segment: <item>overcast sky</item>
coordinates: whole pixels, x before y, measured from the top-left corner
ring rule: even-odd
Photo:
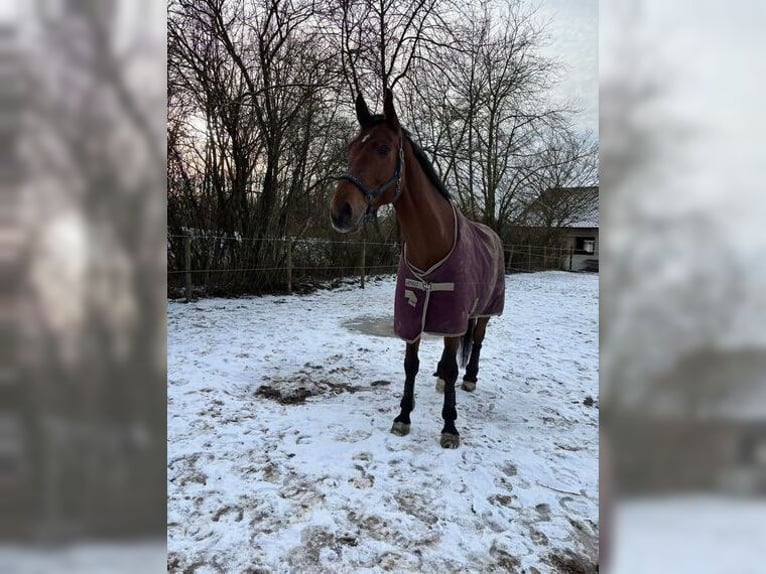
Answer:
[[[577,130],[591,130],[598,137],[598,0],[527,0],[531,6],[539,6],[540,16],[550,22],[547,28],[550,43],[545,49],[545,54],[552,57],[561,64],[560,81],[552,96],[556,102],[568,102],[581,111],[575,119]]]

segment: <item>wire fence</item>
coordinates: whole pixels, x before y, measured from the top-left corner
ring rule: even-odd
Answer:
[[[185,297],[189,301],[196,295],[231,295],[251,293],[307,291],[327,283],[356,277],[363,288],[367,277],[395,274],[402,246],[398,242],[370,240],[356,236],[340,239],[296,237],[246,237],[199,233],[186,234],[168,234],[168,291],[170,297]],[[545,270],[598,271],[598,254],[575,250],[572,241],[559,241],[546,245],[518,242],[504,243],[506,273],[535,272]]]

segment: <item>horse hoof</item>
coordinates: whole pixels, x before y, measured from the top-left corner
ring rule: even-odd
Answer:
[[[460,439],[459,435],[455,435],[447,433],[442,433],[440,443],[443,448],[447,448],[454,449],[458,448],[460,444]]]
[[[408,434],[410,430],[410,424],[405,423],[396,421],[393,425],[390,432],[399,436],[404,436]]]
[[[476,383],[477,382],[473,381],[464,380],[462,383],[461,388],[466,391],[471,392],[473,392],[476,388]]]
[[[437,393],[443,393],[445,388],[445,381],[441,378],[437,378],[435,386],[435,389]]]

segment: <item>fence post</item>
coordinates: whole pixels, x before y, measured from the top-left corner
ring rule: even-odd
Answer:
[[[362,244],[360,266],[360,277],[361,281],[360,282],[362,290],[365,288],[365,279],[366,251],[366,238],[362,238]]]
[[[547,245],[544,246],[543,261],[543,270],[547,270]]]
[[[192,298],[192,286],[191,263],[191,237],[188,235],[184,237],[185,265],[185,281],[186,303],[191,302]]]
[[[290,237],[287,243],[287,255],[286,259],[287,273],[287,290],[288,294],[292,294],[292,272],[293,268],[292,261],[292,254],[293,250],[294,238]]]
[[[511,243],[510,248],[510,250],[508,262],[506,272],[512,271],[513,267],[513,246]]]
[[[574,250],[572,245],[570,245],[569,250],[569,271],[572,271],[573,257],[573,250]]]
[[[528,244],[528,267],[527,271],[531,272],[532,270],[532,266],[531,262],[532,258],[532,248],[531,244]]]

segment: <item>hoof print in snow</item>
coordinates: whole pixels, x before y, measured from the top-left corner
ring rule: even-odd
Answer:
[[[464,380],[461,386],[462,389],[468,392],[472,392],[475,391],[476,387],[476,382],[474,381],[470,381]]]
[[[518,572],[521,565],[520,560],[511,554],[505,549],[499,546],[497,540],[494,540],[489,550],[489,554],[496,561],[497,565],[507,572]]]
[[[234,515],[234,522],[240,522],[243,517],[243,511],[240,507],[224,506],[215,512],[212,518],[212,522],[218,522],[225,515],[230,514],[230,513]]]
[[[549,546],[549,539],[545,534],[538,530],[530,526],[529,537],[533,543],[539,546]]]
[[[394,499],[401,510],[427,525],[433,525],[437,523],[438,519],[437,515],[432,512],[433,505],[433,501],[424,497],[420,492],[409,490],[404,490],[394,494]]]
[[[334,435],[334,439],[340,442],[344,442],[353,443],[362,441],[367,439],[372,435],[372,431],[357,429],[359,430],[344,431],[340,431]]]
[[[369,452],[361,452],[352,456],[353,461],[354,460],[358,460],[368,462],[372,460],[373,459],[373,455]]]
[[[569,574],[596,574],[599,570],[598,565],[593,560],[567,550],[562,552],[552,553],[547,558],[547,562],[559,572],[563,572]]]
[[[354,547],[359,545],[359,541],[358,537],[352,534],[342,534],[335,539],[341,544]]]
[[[361,489],[364,488],[370,488],[374,486],[375,482],[375,477],[367,472],[367,470],[361,465],[355,464],[354,468],[361,473],[360,477],[349,479],[348,483],[357,488]]]
[[[506,476],[511,477],[516,476],[518,471],[516,466],[508,461],[501,469]]]
[[[358,478],[350,478],[348,481],[349,484],[355,488],[361,489],[368,488],[372,488],[375,484],[375,477],[368,474],[364,474]]]
[[[447,433],[442,433],[440,443],[443,448],[455,449],[459,447],[460,443],[460,439],[459,435],[455,435]]]
[[[497,494],[488,498],[488,502],[494,506],[503,507],[511,507],[516,497],[512,495]]]
[[[354,488],[361,489],[372,488],[374,485],[375,478],[369,475],[366,475],[359,478],[353,478],[348,480],[348,484],[352,485]]]
[[[382,380],[376,380],[371,383],[372,388],[373,387],[382,386],[387,386],[391,384],[391,382],[390,381]]]
[[[587,407],[592,407],[595,403],[594,399],[589,395],[583,400],[583,405]]]
[[[535,506],[535,510],[539,516],[540,521],[549,522],[551,519],[551,510],[549,505],[545,503],[542,503]]]
[[[391,429],[391,433],[400,436],[404,436],[410,433],[410,424],[403,423],[398,421],[393,423],[393,425]]]

